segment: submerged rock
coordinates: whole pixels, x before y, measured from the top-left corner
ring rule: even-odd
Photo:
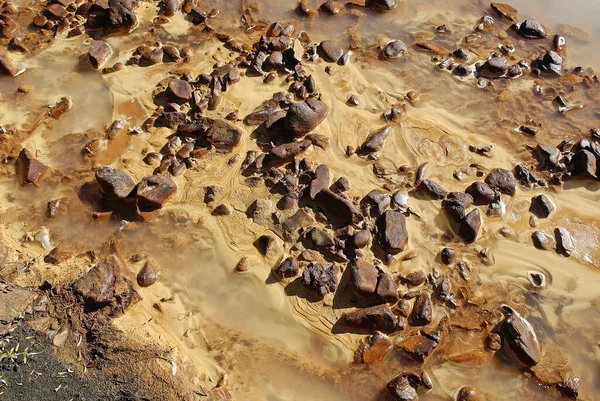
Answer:
[[[395,377],[387,384],[387,388],[393,398],[397,401],[418,401],[418,395],[416,389],[409,380],[406,375],[400,374]]]
[[[362,309],[347,313],[343,315],[343,323],[351,327],[364,330],[379,331],[386,333],[391,333],[397,330],[397,319],[389,306],[384,304]]]
[[[112,55],[113,51],[110,45],[103,41],[97,40],[93,40],[90,46],[89,52],[88,56],[91,64],[94,69],[100,69]]]
[[[35,185],[39,184],[45,173],[49,169],[46,165],[38,161],[31,153],[28,149],[24,148],[20,153],[16,161],[16,166],[17,174],[22,185]]]
[[[303,136],[314,130],[327,116],[329,109],[325,103],[315,98],[310,98],[303,102],[293,104],[288,110],[284,122],[284,128],[286,133],[294,137],[298,137]]]
[[[323,297],[329,293],[333,293],[338,285],[337,268],[334,264],[310,263],[305,269],[302,278],[303,284],[312,290],[316,292],[319,296]]]
[[[408,242],[408,235],[405,216],[400,212],[392,210],[388,210],[377,219],[377,229],[378,239],[382,247],[388,252],[396,253],[404,250]]]
[[[382,52],[383,56],[388,59],[396,59],[404,56],[407,50],[406,44],[400,40],[393,40],[388,43],[384,48]]]
[[[140,287],[148,287],[152,285],[158,281],[159,277],[159,270],[157,265],[153,261],[149,260],[145,262],[145,263],[141,270],[138,273],[136,278],[137,282]]]
[[[537,381],[544,386],[553,387],[566,397],[577,399],[580,379],[574,372],[566,354],[557,346],[550,342],[545,348],[540,361],[537,365],[531,368],[532,373]]]
[[[354,360],[356,363],[371,364],[377,363],[384,359],[385,357],[393,347],[393,343],[390,337],[380,332],[375,332],[374,334],[369,336],[363,340],[354,355]]]
[[[177,189],[177,185],[170,176],[164,175],[145,176],[137,186],[136,194],[137,198],[137,207],[140,212],[151,212],[162,208],[167,201],[173,196]]]
[[[558,75],[562,75],[563,60],[561,56],[557,53],[553,51],[547,51],[547,52],[537,57],[531,64],[532,68],[538,70],[540,73],[544,73]]]
[[[397,0],[367,0],[366,2],[367,6],[378,11],[389,11],[394,9],[397,5]]]
[[[498,334],[502,339],[502,346],[499,352],[504,359],[528,367],[536,366],[539,363],[541,355],[541,349],[535,331],[529,322],[513,309],[505,305],[502,310],[506,317],[494,328],[493,332]]]
[[[127,173],[121,170],[115,169],[109,166],[103,166],[96,170],[95,176],[104,193],[111,199],[124,199],[128,197],[134,189],[136,185],[132,177]]]

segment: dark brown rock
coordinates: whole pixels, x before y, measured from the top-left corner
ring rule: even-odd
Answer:
[[[291,160],[295,157],[300,155],[306,151],[312,144],[311,140],[306,139],[300,141],[281,144],[272,148],[269,153],[269,158],[277,163],[283,163]]]
[[[323,229],[318,227],[314,227],[309,230],[307,234],[307,238],[311,243],[312,246],[317,248],[326,247],[332,247],[335,243],[330,233]]]
[[[215,148],[223,150],[231,150],[239,144],[243,136],[242,130],[224,120],[214,120],[207,132],[207,139]]]
[[[48,168],[47,166],[40,162],[25,148],[20,153],[17,159],[16,166],[17,174],[22,185],[35,185],[39,184]]]
[[[467,210],[473,203],[473,197],[467,193],[459,192],[452,192],[448,194],[447,199],[442,201],[442,209],[446,211],[450,217],[456,220],[456,221],[460,221],[465,215]]]
[[[397,343],[397,348],[407,356],[414,360],[418,362],[423,362],[434,350],[437,347],[438,343],[434,340],[428,337],[421,335],[415,335],[406,338]]]
[[[561,56],[557,53],[551,50],[542,54],[535,59],[531,64],[532,69],[536,70],[544,74],[558,75],[558,76],[562,75],[563,65],[563,60]]]
[[[380,332],[375,332],[375,333],[365,338],[359,346],[354,355],[354,360],[356,363],[371,364],[375,364],[383,360],[392,348],[393,346],[392,340],[386,335]]]
[[[367,246],[368,246],[372,239],[372,235],[370,231],[366,230],[363,230],[356,232],[352,238],[352,245],[357,248],[363,248]]]
[[[391,304],[395,304],[399,299],[398,289],[395,281],[391,274],[382,268],[380,266],[379,270],[379,274],[376,292],[375,292],[378,297],[384,302]]]
[[[355,263],[352,264],[351,271],[351,280],[356,291],[363,296],[370,296],[374,294],[377,288],[379,272],[374,265],[362,259],[358,259]]]
[[[485,180],[485,181],[492,189],[500,191],[502,193],[512,196],[514,196],[516,192],[516,181],[515,177],[512,172],[501,168],[497,168],[490,171]]]
[[[418,191],[425,196],[430,199],[439,200],[443,199],[449,194],[446,190],[434,181],[430,179],[424,179],[418,187]]]
[[[321,9],[322,9],[331,15],[335,15],[339,13],[341,11],[342,5],[340,2],[333,0],[327,0],[326,2],[321,5]]]
[[[291,278],[297,276],[299,272],[299,263],[296,257],[288,257],[281,262],[273,272],[277,279],[281,280],[285,278]]]
[[[479,399],[475,388],[471,386],[463,386],[459,391],[457,395],[457,401],[478,401]]]
[[[540,169],[550,167],[550,168],[558,166],[560,160],[561,154],[559,149],[555,147],[548,145],[538,144],[535,149],[533,153],[539,164]]]
[[[397,5],[397,0],[367,0],[366,2],[367,6],[371,8],[381,12],[393,10]]]
[[[137,200],[137,207],[140,212],[151,212],[162,208],[167,201],[173,196],[177,189],[177,185],[172,178],[166,175],[145,176],[137,186],[136,192]]]
[[[129,32],[136,27],[138,23],[136,15],[133,9],[133,0],[108,0],[108,4],[109,6],[107,18],[103,22],[103,26],[105,34],[113,34]]]
[[[571,234],[563,227],[559,227],[555,229],[556,247],[557,251],[563,255],[568,257],[575,252],[575,248]]]
[[[416,389],[409,380],[405,374],[399,374],[390,381],[387,385],[388,390],[396,401],[418,401],[418,395]]]
[[[314,200],[321,191],[328,188],[330,186],[332,178],[330,170],[328,166],[323,164],[318,166],[315,170],[315,178],[311,182],[309,190],[309,194],[310,198]]]
[[[379,305],[371,307],[344,314],[343,319],[343,323],[351,327],[364,330],[379,331],[386,333],[393,333],[397,327],[397,319],[388,305]]]
[[[540,346],[535,331],[529,322],[513,309],[507,306],[503,306],[502,310],[506,317],[494,328],[494,332],[502,337],[502,346],[499,352],[504,359],[528,367],[532,367],[538,364],[540,360],[541,354]]]
[[[526,20],[521,23],[517,23],[513,26],[517,33],[523,37],[530,39],[540,39],[547,38],[548,34],[545,28],[536,20]]]
[[[467,193],[472,196],[474,205],[488,205],[492,203],[496,200],[498,196],[494,190],[487,184],[480,181],[478,181],[471,184],[465,191]]]
[[[385,46],[382,52],[383,56],[388,59],[396,59],[404,56],[407,50],[406,44],[400,40],[392,40]]]
[[[507,72],[510,67],[510,64],[506,58],[502,56],[495,55],[486,60],[479,70],[482,76],[489,78],[495,78],[503,76]]]
[[[335,41],[331,40],[324,40],[319,45],[319,50],[321,54],[326,61],[333,62],[337,62],[341,59],[344,54],[344,50],[343,46],[339,43]]]
[[[363,201],[376,206],[377,215],[384,213],[386,209],[390,207],[391,201],[391,196],[389,193],[377,190],[373,190],[366,195]]]
[[[360,222],[363,218],[359,211],[350,200],[340,195],[333,193],[328,189],[324,189],[319,192],[316,200],[318,201],[320,206],[327,216],[329,220],[336,220],[346,225],[354,224]]]
[[[433,310],[433,304],[431,299],[431,295],[427,292],[426,292],[419,295],[415,300],[411,314],[409,317],[409,323],[413,326],[423,326],[427,325],[432,322]]]
[[[518,13],[516,9],[508,4],[491,2],[491,6],[499,15],[508,20],[514,22],[518,21]]]
[[[116,316],[122,314],[125,309],[131,305],[137,302],[140,298],[133,286],[133,278],[131,273],[120,259],[116,255],[111,255],[101,261],[87,273],[73,284],[73,288],[77,294],[81,295],[89,308],[92,310],[104,309],[102,311],[111,316]]]
[[[378,152],[383,149],[386,140],[392,131],[392,126],[386,126],[371,134],[367,138],[360,148],[358,152],[366,154]]]
[[[540,194],[532,198],[531,204],[530,211],[540,218],[547,218],[555,209],[554,203],[550,199],[546,194]]]
[[[408,242],[408,235],[405,216],[401,213],[393,210],[388,210],[377,219],[377,229],[378,239],[382,247],[388,252],[396,253],[404,250]]]
[[[94,69],[98,69],[102,68],[108,59],[112,56],[113,52],[112,47],[107,43],[103,41],[99,40],[93,40],[90,46],[88,55],[90,63]]]
[[[128,197],[134,189],[136,185],[132,177],[124,171],[113,168],[109,166],[103,166],[96,170],[95,176],[104,193],[111,199],[124,199]]]
[[[144,265],[137,275],[137,282],[140,287],[148,287],[152,285],[158,281],[159,277],[159,268],[152,260],[147,260]]]
[[[314,130],[327,116],[329,109],[325,103],[315,98],[310,98],[303,102],[294,104],[289,108],[285,117],[284,128],[286,133],[294,137],[298,137],[303,136]]]
[[[17,74],[18,70],[16,65],[8,53],[2,47],[0,50],[0,73],[9,75],[14,76]]]
[[[470,212],[461,220],[458,234],[464,241],[468,243],[472,243],[476,240],[480,230],[482,220],[481,215],[479,209],[474,209]]]
[[[456,262],[458,257],[457,253],[452,248],[444,247],[440,253],[441,261],[446,265],[450,265]]]
[[[169,93],[174,100],[179,103],[185,103],[190,101],[192,97],[193,88],[188,82],[181,79],[172,79],[168,85]]]
[[[168,17],[174,16],[178,10],[179,8],[179,1],[177,0],[162,0],[162,10],[164,15]]]
[[[569,165],[570,170],[574,176],[580,176],[596,178],[597,176],[597,160],[594,154],[587,150],[578,150],[573,156]]]
[[[56,265],[58,265],[65,262],[71,258],[72,254],[69,248],[63,244],[59,244],[47,254],[44,258],[44,262]]]
[[[335,292],[338,282],[338,268],[332,264],[310,263],[305,269],[302,278],[303,284],[312,290],[316,292],[319,296],[324,297],[326,294]]]

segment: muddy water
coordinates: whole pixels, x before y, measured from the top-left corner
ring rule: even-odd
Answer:
[[[229,388],[235,400],[302,400],[383,399],[382,390],[393,375],[413,366],[393,351],[380,365],[367,368],[352,364],[352,356],[362,336],[335,331],[334,326],[353,299],[311,301],[291,283],[275,283],[269,272],[294,245],[282,243],[282,254],[266,260],[252,244],[260,234],[272,233],[271,226],[250,220],[245,213],[253,199],[273,197],[265,187],[249,188],[239,168],[246,151],[259,148],[248,134],[234,153],[240,157],[229,164],[232,155],[215,155],[177,180],[178,194],[154,221],[129,223],[92,217],[93,207],[77,201],[81,186],[93,180],[93,167],[107,163],[126,170],[138,180],[154,170],[143,162],[143,150],[160,150],[171,130],[124,133],[104,145],[96,160],[83,157],[79,151],[89,140],[101,138],[111,121],[124,118],[132,129],[153,113],[152,90],[173,72],[210,73],[214,64],[231,58],[221,44],[180,17],[149,33],[156,9],[150,1],[137,8],[141,26],[129,36],[108,38],[115,51],[114,59],[125,60],[137,46],[150,38],[193,46],[195,61],[178,66],[129,67],[108,76],[89,69],[84,62],[89,40],[59,38],[52,46],[35,55],[21,57],[29,69],[18,78],[2,78],[1,124],[21,130],[22,143],[54,170],[42,187],[20,188],[11,173],[2,177],[2,223],[8,237],[28,251],[44,255],[38,242],[21,242],[23,235],[48,226],[53,243],[70,243],[80,251],[106,248],[108,242],[125,257],[141,253],[159,262],[163,275],[160,286],[144,291],[144,300],[130,313],[141,324],[151,318],[168,339],[201,367],[211,382]],[[517,80],[495,80],[493,88],[478,89],[474,79],[460,80],[437,67],[429,55],[411,46],[406,57],[396,61],[379,61],[377,48],[391,40],[433,39],[450,49],[457,48],[485,14],[493,15],[500,27],[508,28],[483,1],[408,1],[384,15],[351,5],[335,18],[320,12],[312,18],[299,18],[294,11],[296,1],[217,1],[210,4],[222,12],[212,25],[215,30],[249,41],[240,20],[243,12],[253,23],[290,22],[307,32],[313,42],[334,38],[357,49],[354,61],[328,75],[322,62],[306,63],[331,111],[317,131],[332,140],[327,150],[315,148],[306,156],[316,164],[327,163],[335,179],[344,175],[351,183],[350,195],[361,197],[373,189],[402,187],[401,177],[376,178],[370,161],[345,155],[347,146],[358,147],[368,134],[385,124],[380,115],[398,104],[406,114],[378,158],[389,170],[430,162],[429,176],[450,191],[463,191],[477,176],[455,181],[452,173],[473,163],[510,169],[519,163],[532,161],[528,146],[585,138],[598,123],[598,88],[587,91],[546,79],[542,96],[535,92],[536,78],[527,74]],[[507,214],[498,218],[484,218],[484,230],[475,244],[467,247],[453,235],[438,203],[411,198],[411,207],[420,218],[409,218],[409,250],[418,256],[410,260],[395,259],[387,267],[392,274],[442,268],[436,256],[443,245],[453,246],[478,267],[478,284],[469,296],[469,302],[490,314],[505,302],[527,313],[543,345],[561,347],[580,380],[580,400],[593,400],[600,387],[598,380],[599,293],[600,241],[598,182],[569,181],[560,189],[517,190],[516,197],[503,197]],[[419,395],[424,400],[451,400],[461,385],[474,385],[487,400],[547,400],[551,394],[527,377],[489,357],[483,349],[484,330],[472,328],[483,323],[467,313],[438,357],[426,361],[423,368],[433,376],[435,390]],[[560,32],[559,24],[572,24],[590,33],[586,41],[568,36],[567,67],[585,66],[587,72],[600,67],[599,34],[594,17],[600,6],[594,1],[519,0],[512,3],[524,18],[537,18],[554,33]],[[243,78],[226,94],[220,109],[207,115],[220,118],[236,109],[241,119],[278,91],[288,90],[283,75],[267,86],[260,78]],[[571,258],[532,247],[530,234],[536,229],[551,233],[559,225],[570,230],[577,248]],[[534,42],[488,34],[473,50],[482,60],[502,42],[515,43],[514,61],[524,58],[530,60],[549,46],[551,41]],[[544,191],[556,202],[557,211],[534,228],[530,227],[529,198]],[[234,211],[228,216],[215,218],[203,200],[206,185],[222,185],[219,203],[228,203]],[[44,215],[47,200],[63,197],[73,198],[68,214],[49,221]],[[58,120],[46,117],[46,106],[67,95],[73,97],[73,109]],[[66,272],[39,271],[36,280],[52,277],[65,283],[84,273],[89,266],[80,264]],[[558,93],[585,107],[561,116],[552,100]],[[527,275],[531,270],[547,275],[549,286],[538,294],[531,290]],[[528,137],[514,130],[531,118],[544,124],[536,137]],[[468,145],[483,146],[495,144],[491,158],[470,153]],[[181,303],[159,312],[152,305],[160,299],[173,296]],[[476,252],[489,246],[496,261],[490,266],[480,262]],[[250,258],[250,271],[237,274],[233,269],[242,256]],[[451,36],[435,36],[435,27],[444,23],[452,29]],[[360,97],[360,106],[351,109],[345,102],[352,93]],[[453,312],[436,306],[434,322]],[[34,87],[29,95],[14,93],[20,84]],[[406,101],[409,90],[421,94],[416,102]]]

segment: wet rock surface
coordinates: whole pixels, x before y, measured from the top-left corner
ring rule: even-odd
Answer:
[[[286,115],[284,124],[286,133],[294,137],[298,137],[303,136],[314,130],[324,120],[328,113],[329,109],[326,104],[314,98],[310,98],[304,102],[295,104],[290,107]]]
[[[36,159],[29,150],[23,149],[18,156],[16,164],[17,172],[22,185],[38,185],[41,181],[48,168],[47,166]]]
[[[344,324],[352,328],[371,331],[380,331],[386,333],[393,333],[397,328],[397,319],[388,305],[379,305],[344,314],[342,319]]]
[[[494,330],[502,339],[501,355],[507,360],[519,364],[530,367],[537,365],[541,357],[541,349],[535,332],[530,323],[517,312],[509,307],[505,306],[502,311],[506,316],[504,320],[498,324]]]
[[[132,177],[127,173],[123,171],[111,168],[110,166],[102,166],[96,171],[95,176],[97,181],[106,195],[110,198],[115,199],[126,199],[132,192],[136,185]]]

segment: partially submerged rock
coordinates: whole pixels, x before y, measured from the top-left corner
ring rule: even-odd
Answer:
[[[91,66],[95,69],[101,69],[111,56],[112,56],[113,52],[112,47],[107,43],[103,41],[99,40],[93,40],[90,46],[88,55]]]
[[[381,12],[393,10],[397,5],[397,0],[367,0],[366,2],[367,6]]]
[[[388,336],[378,331],[362,340],[354,355],[354,360],[356,363],[371,364],[377,363],[384,359],[385,357],[393,347],[393,343],[389,336]]]
[[[359,152],[366,154],[378,152],[382,150],[385,144],[386,139],[387,139],[392,131],[392,126],[386,126],[369,135],[365,141],[359,149]]]
[[[393,398],[397,401],[418,401],[418,396],[416,387],[411,382],[406,375],[400,374],[395,377],[387,384],[387,388]]]
[[[388,59],[396,59],[404,56],[407,51],[406,45],[403,41],[399,40],[392,40],[385,46],[382,52],[383,56]]]
[[[173,196],[177,189],[177,185],[170,176],[164,175],[154,175],[152,176],[144,177],[138,185],[136,190],[137,202],[137,207],[140,212],[152,212],[162,208],[167,201]]]
[[[494,328],[494,332],[500,335],[502,339],[502,346],[499,352],[504,359],[527,367],[533,367],[539,363],[541,355],[540,345],[535,332],[531,324],[516,311],[505,305],[502,310],[506,317]]]
[[[542,54],[535,59],[531,64],[532,68],[537,70],[541,73],[551,74],[558,75],[562,75],[563,63],[563,59],[559,54],[554,51],[550,50]]]
[[[126,199],[133,191],[136,185],[132,177],[127,173],[121,170],[115,169],[109,166],[103,166],[96,170],[95,176],[104,193],[111,199]]]
[[[438,345],[438,342],[426,336],[420,334],[405,338],[396,343],[397,348],[408,357],[420,363],[424,362],[426,358],[430,356]]]
[[[487,177],[486,177],[485,181],[491,188],[507,195],[514,196],[516,192],[516,179],[512,172],[502,168],[498,168],[491,170]]]
[[[152,285],[158,281],[159,277],[159,269],[155,262],[149,260],[145,262],[145,263],[141,270],[138,273],[136,278],[137,282],[140,287],[148,287]]]
[[[533,39],[541,39],[545,38],[549,35],[546,30],[537,20],[533,20],[529,19],[524,21],[521,23],[515,23],[514,28],[518,34],[526,38]]]
[[[531,371],[538,382],[544,386],[553,387],[566,397],[573,398],[577,398],[580,379],[575,373],[566,355],[559,347],[552,343],[546,345],[540,361],[537,365],[531,368]]]
[[[20,153],[17,159],[16,164],[17,174],[22,185],[35,185],[39,184],[48,168],[46,165],[38,161],[28,149],[24,148]]]
[[[424,292],[417,297],[414,303],[412,311],[409,317],[409,321],[412,326],[423,326],[427,325],[432,322],[433,314],[433,304],[431,299],[431,295],[427,292]]]

